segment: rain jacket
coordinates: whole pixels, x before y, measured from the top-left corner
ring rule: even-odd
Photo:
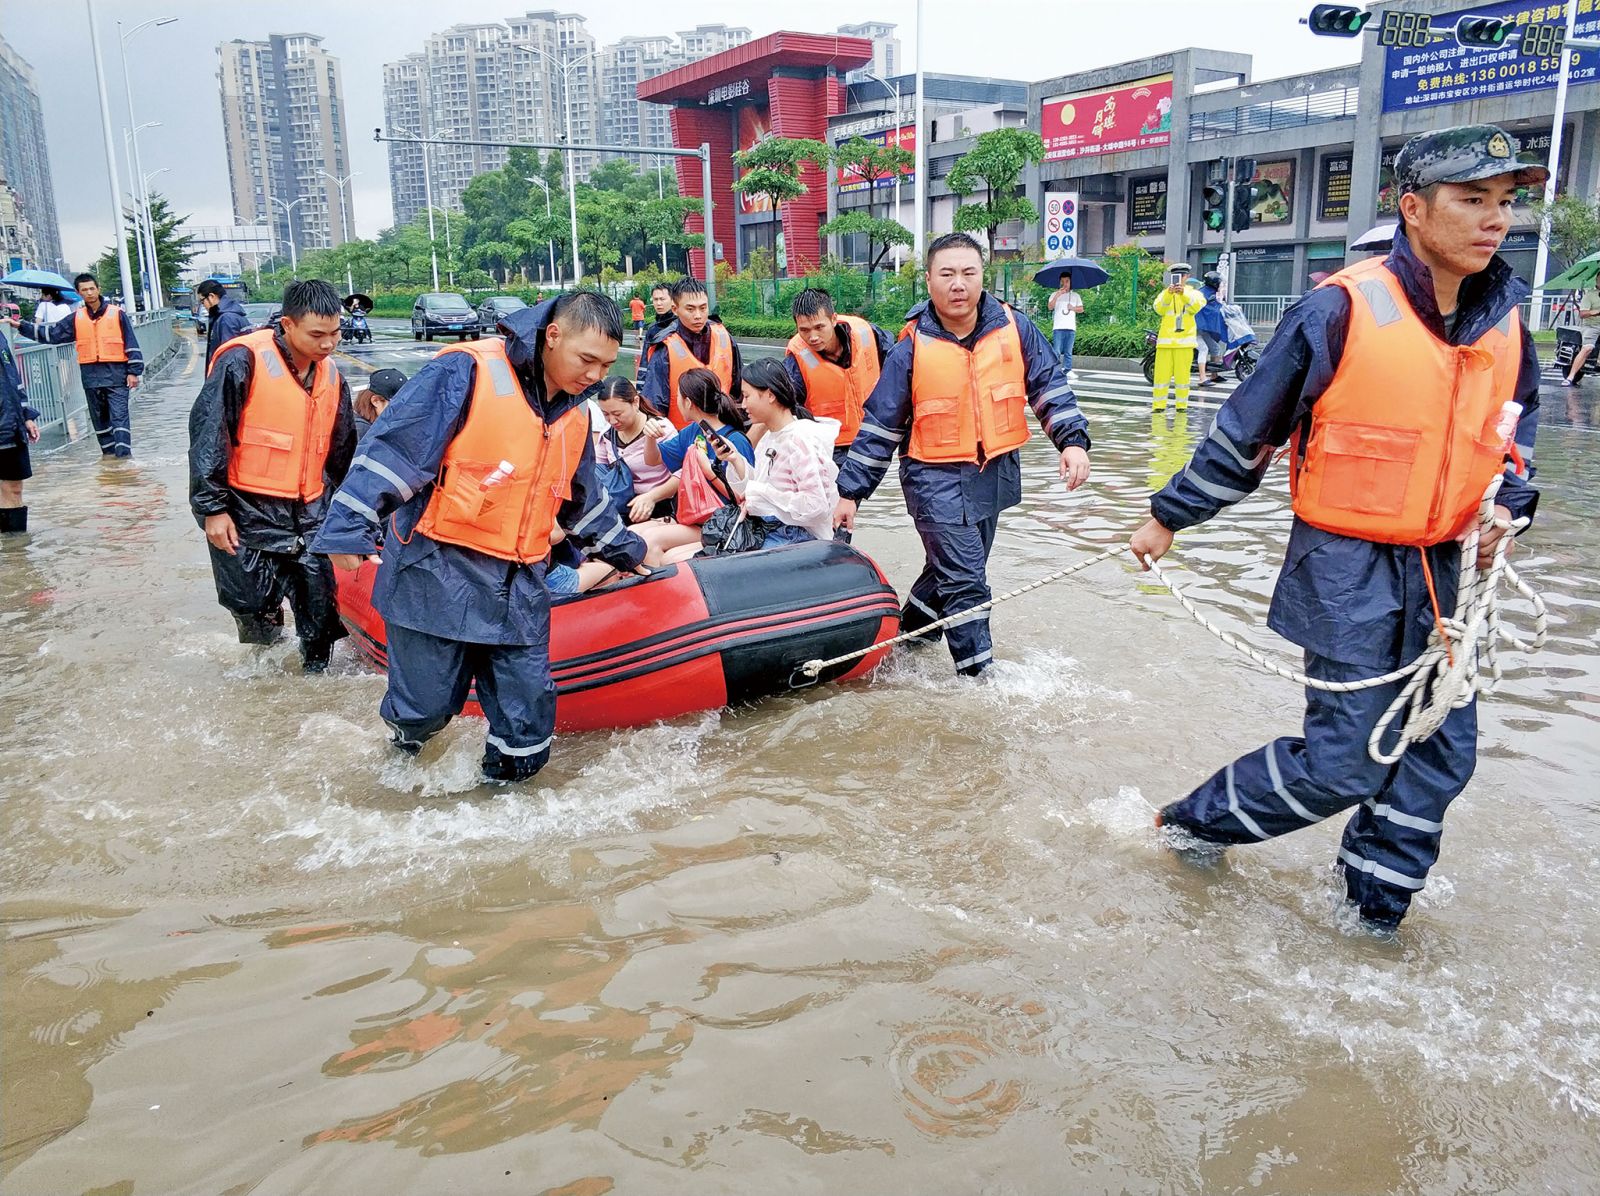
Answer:
[[[1157,293],[1153,302],[1154,311],[1160,316],[1157,347],[1192,348],[1196,345],[1196,316],[1204,306],[1204,298],[1192,287],[1186,286],[1177,296],[1165,287]]]
[[[249,394],[256,356],[248,346],[236,346],[220,354],[194,404],[190,417],[190,507],[200,525],[210,515],[226,512],[232,516],[243,546],[276,553],[295,553],[304,549],[322,524],[335,489],[345,477],[355,451],[356,439],[353,408],[347,382],[340,377],[339,406],[324,467],[324,493],[308,502],[234,490],[228,482],[229,457],[237,444],[240,417]],[[280,333],[273,339],[287,362],[289,350]]]
[[[1349,295],[1342,287],[1320,287],[1285,312],[1254,373],[1229,396],[1189,462],[1150,502],[1153,516],[1174,532],[1200,523],[1257,490],[1274,453],[1308,417],[1319,396],[1328,389],[1343,355],[1350,312]],[[1274,631],[1316,655],[1347,664],[1385,671],[1417,655],[1434,624],[1418,548],[1377,543],[1326,532],[1295,518],[1267,622]],[[1414,255],[1401,229],[1385,264],[1399,281],[1413,309],[1436,336],[1452,344],[1472,344],[1528,294],[1528,288],[1497,255],[1485,270],[1463,281],[1454,325],[1448,330],[1437,308],[1430,270]],[[1517,518],[1533,516],[1538,494],[1531,484],[1538,416],[1540,370],[1532,337],[1525,335],[1514,397],[1525,408],[1514,439],[1529,472],[1524,476],[1508,466],[1498,500]],[[1460,547],[1452,542],[1426,549],[1442,611],[1454,609]]]
[[[229,341],[253,330],[250,320],[242,305],[236,299],[225,295],[210,315],[207,330],[206,368],[209,368],[218,349]]]
[[[900,477],[910,516],[920,522],[974,526],[1021,502],[1021,464],[1018,450],[1005,453],[978,466],[970,463],[936,464],[909,459],[901,452]],[[884,362],[880,380],[868,401],[861,429],[849,450],[837,482],[840,495],[861,503],[881,484],[895,452],[909,445],[913,411],[911,383],[915,337],[900,339]],[[1089,449],[1088,425],[1052,347],[1029,319],[1019,316],[1016,322],[1021,343],[1029,404],[1058,452],[1074,445]],[[943,328],[931,303],[912,308],[919,332],[971,348],[978,338],[1002,327],[1006,318],[1002,303],[986,292],[981,296],[978,322],[972,334],[959,342]]]
[[[659,328],[651,338],[647,346],[649,358],[640,392],[658,412],[672,419],[671,355],[665,348],[665,340],[674,333],[680,335],[697,361],[706,362],[710,357],[711,326],[721,322],[713,315],[699,334],[691,334],[675,320]],[[738,344],[730,335],[733,360],[730,396],[737,400],[741,395],[742,357]]]
[[[1197,331],[1215,336],[1225,344],[1229,340],[1221,302],[1216,290],[1209,285],[1201,286],[1200,292],[1205,304],[1195,318]]]
[[[86,390],[125,387],[127,375],[141,376],[145,368],[143,355],[134,332],[133,324],[126,310],[119,308],[122,335],[127,359],[126,364],[119,362],[102,362],[80,365],[81,381]],[[43,326],[24,320],[18,330],[24,337],[48,344],[75,344],[77,323],[75,318],[64,318]],[[108,302],[102,295],[99,308],[88,312],[90,318],[97,320],[106,313]]]
[[[521,565],[415,533],[428,502],[446,449],[463,426],[474,384],[476,364],[469,353],[445,353],[427,364],[402,388],[368,433],[312,547],[314,552],[368,554],[376,550],[382,522],[393,518],[374,592],[374,605],[389,623],[457,642],[530,646],[547,642],[549,600],[544,588],[544,563]],[[556,514],[572,541],[618,569],[634,570],[647,554],[643,540],[626,529],[597,474],[592,439],[587,439],[568,497]],[[588,395],[546,394],[539,357],[555,300],[508,314],[501,321],[507,352],[527,398],[550,424]]]
[[[39,412],[29,404],[20,371],[9,344],[4,338],[0,336],[0,450],[26,443],[26,421],[39,419]]]

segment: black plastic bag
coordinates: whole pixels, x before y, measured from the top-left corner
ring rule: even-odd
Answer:
[[[702,554],[707,555],[723,555],[756,550],[763,547],[766,536],[766,523],[747,519],[742,507],[726,505],[710,516],[702,526]]]

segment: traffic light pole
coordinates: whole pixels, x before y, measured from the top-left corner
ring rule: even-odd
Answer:
[[[1233,287],[1233,259],[1231,250],[1233,234],[1234,212],[1236,193],[1236,158],[1228,157],[1227,162],[1226,214],[1222,251],[1223,258],[1226,264],[1226,271],[1223,278],[1225,296],[1229,302],[1234,302]]]

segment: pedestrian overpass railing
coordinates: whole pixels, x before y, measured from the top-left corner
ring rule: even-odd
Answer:
[[[16,339],[12,347],[32,406],[40,411],[41,446],[53,449],[93,433],[74,345],[42,345]],[[147,375],[152,374],[166,361],[177,342],[173,308],[133,315],[132,320],[146,364]]]

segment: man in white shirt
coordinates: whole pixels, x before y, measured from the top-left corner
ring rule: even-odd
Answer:
[[[1073,290],[1070,272],[1063,273],[1058,290],[1050,296],[1049,304],[1053,314],[1052,331],[1052,343],[1061,360],[1063,372],[1070,372],[1073,367],[1073,350],[1075,339],[1077,315],[1083,310],[1083,301]]]

